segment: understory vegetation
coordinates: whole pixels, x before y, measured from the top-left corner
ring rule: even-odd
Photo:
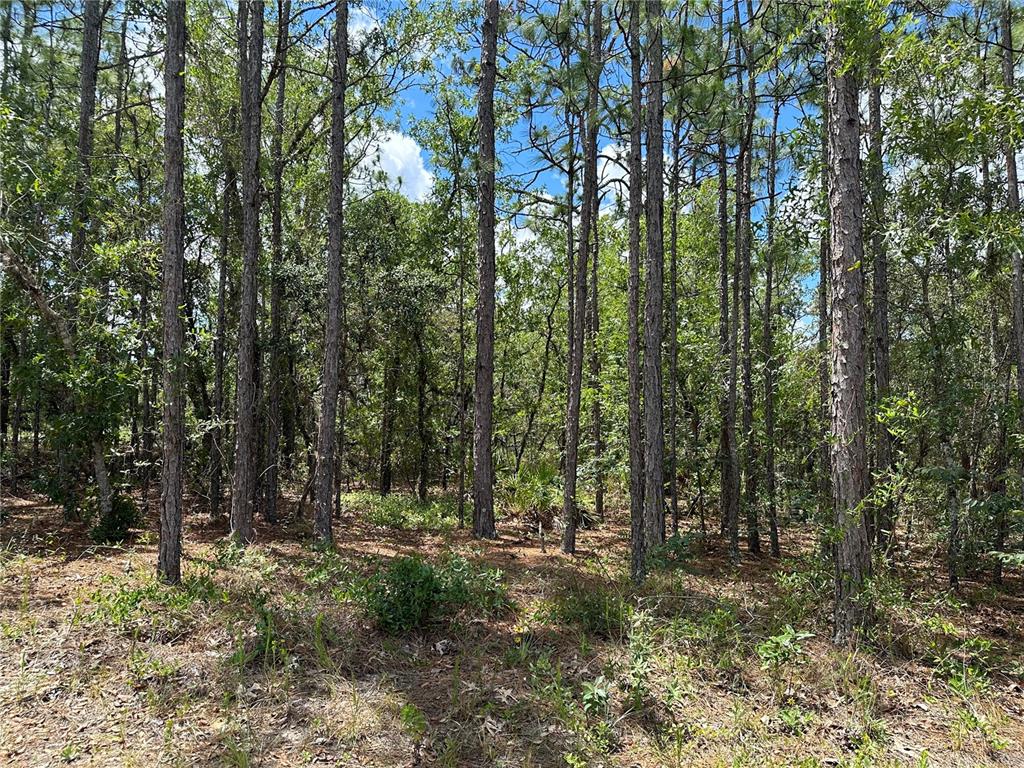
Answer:
[[[649,578],[639,590],[629,579],[628,532],[618,522],[582,532],[580,558],[541,554],[536,531],[527,528],[495,550],[479,544],[450,525],[424,525],[415,497],[351,494],[348,544],[327,552],[314,548],[308,523],[292,522],[285,530],[261,529],[261,543],[244,548],[211,535],[208,525],[196,520],[185,532],[190,553],[180,586],[162,584],[149,566],[155,536],[144,526],[117,548],[94,544],[85,523],[61,526],[59,506],[14,506],[0,552],[0,703],[5,713],[0,749],[7,764],[56,763],[142,765],[397,765],[414,758],[431,765],[886,766],[1011,765],[1023,758],[1024,648],[1018,622],[1019,600],[972,581],[955,594],[945,587],[941,562],[926,539],[913,544],[912,570],[882,576],[870,585],[878,611],[870,636],[856,649],[835,648],[829,640],[832,576],[814,554],[814,540],[794,542],[793,554],[778,562],[748,560],[733,568],[716,539],[689,529],[652,559]],[[42,534],[52,524],[59,537]]]

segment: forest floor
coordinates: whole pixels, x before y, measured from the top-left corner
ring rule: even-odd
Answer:
[[[839,651],[828,642],[829,576],[813,563],[813,540],[784,535],[785,559],[746,556],[738,567],[729,566],[717,541],[686,533],[662,552],[647,585],[637,593],[627,580],[627,527],[624,512],[580,535],[577,557],[562,556],[552,533],[543,552],[532,525],[499,517],[501,539],[480,544],[441,515],[451,504],[422,506],[401,495],[382,503],[367,493],[345,495],[346,514],[336,522],[337,554],[313,551],[307,521],[257,526],[257,543],[244,551],[224,543],[224,527],[197,513],[186,518],[184,585],[175,591],[155,581],[156,519],[123,546],[96,546],[82,523],[66,523],[58,509],[36,497],[2,499],[7,517],[0,531],[0,765],[217,766],[333,765],[344,766],[1024,766],[1024,587],[1017,573],[1000,590],[968,578],[955,596],[946,590],[937,553],[914,549],[911,569],[875,584],[880,610],[876,629],[858,652]],[[366,598],[368,578],[399,555],[420,553],[454,584],[460,573],[473,594],[420,629],[392,635],[380,630]]]

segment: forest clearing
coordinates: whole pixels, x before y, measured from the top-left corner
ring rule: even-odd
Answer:
[[[0,766],[762,766],[920,768],[1024,765],[1024,243],[1019,181],[1024,129],[1024,14],[1011,0],[0,0]]]

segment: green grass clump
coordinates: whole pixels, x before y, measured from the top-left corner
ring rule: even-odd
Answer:
[[[560,592],[549,602],[542,618],[549,623],[558,624],[570,624],[578,627],[586,634],[605,639],[620,639],[628,634],[632,609],[623,597],[613,590],[603,586],[575,584]]]

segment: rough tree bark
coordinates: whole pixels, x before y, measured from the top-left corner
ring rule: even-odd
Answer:
[[[739,557],[738,519],[739,511],[739,477],[735,430],[735,379],[732,362],[735,358],[735,346],[732,339],[731,326],[735,324],[730,315],[730,289],[727,150],[723,124],[718,146],[718,210],[719,336],[720,364],[724,373],[720,407],[721,415],[719,458],[721,465],[720,495],[721,499],[721,532],[728,537],[730,557],[735,563]],[[717,23],[720,49],[725,53],[724,19],[724,1],[718,5]]]
[[[682,118],[677,114],[672,123],[672,168],[670,186],[671,194],[670,217],[670,260],[668,330],[668,349],[669,357],[668,368],[669,422],[668,426],[669,450],[668,492],[671,500],[672,534],[677,536],[679,525],[678,488],[677,478],[678,470],[678,441],[677,437],[678,419],[678,237],[678,225],[681,166],[681,126]]]
[[[647,0],[647,47],[648,85],[646,111],[647,131],[646,220],[647,262],[644,326],[645,353],[643,371],[644,422],[645,430],[645,479],[644,502],[645,534],[649,549],[664,541],[664,439],[662,370],[664,249],[663,234],[664,179],[663,168],[663,120],[664,116],[663,87],[662,0]]]
[[[418,471],[417,494],[420,501],[425,502],[427,498],[429,477],[429,452],[430,438],[428,422],[428,359],[424,337],[425,331],[423,323],[416,326],[415,341],[417,360],[417,421],[418,451]]]
[[[1013,306],[1012,319],[1015,344],[1014,353],[1016,368],[1016,380],[1018,403],[1024,403],[1024,263],[1019,245],[1015,243],[1011,248],[1012,268],[1012,298]],[[1012,17],[1013,7],[1012,0],[1005,0],[1002,7],[1001,29],[1003,85],[1008,93],[1014,90],[1014,57],[1012,29]],[[1020,211],[1020,204],[1016,151],[1012,143],[1008,142],[1004,148],[1007,180],[1007,210],[1014,216]],[[1024,408],[1019,408],[1020,428],[1024,429]]]
[[[573,309],[574,313],[567,400],[564,475],[562,551],[570,554],[575,552],[576,529],[579,516],[576,497],[585,330],[587,310],[588,259],[591,249],[591,236],[597,191],[597,113],[600,70],[600,34],[601,22],[600,3],[592,1],[587,4],[587,22],[590,47],[587,98],[584,114],[583,168],[584,176],[580,218],[578,254],[573,277],[574,283],[570,289],[574,294]]]
[[[494,475],[492,445],[494,385],[495,261],[495,134],[494,95],[496,76],[497,36],[499,0],[484,0],[484,13],[482,22],[481,73],[478,96],[478,137],[479,141],[478,170],[478,295],[476,311],[477,336],[474,405],[474,500],[473,533],[476,538],[496,538],[493,493]]]
[[[631,575],[635,583],[643,582],[646,571],[646,541],[644,533],[644,460],[640,332],[639,314],[640,296],[640,220],[642,205],[641,91],[642,85],[641,62],[640,13],[639,2],[630,3],[628,39],[631,74],[631,95],[628,204],[629,238],[628,263],[628,329],[627,358],[629,401],[628,407],[629,479],[631,522]]]
[[[604,446],[601,389],[601,358],[599,345],[600,331],[600,307],[598,293],[600,242],[599,199],[598,186],[596,182],[592,191],[591,208],[592,251],[590,257],[590,309],[589,338],[590,346],[589,369],[590,385],[593,392],[591,411],[592,443],[594,470],[595,518],[604,521],[604,508],[605,478],[603,462]],[[599,77],[604,44],[600,2],[595,12],[597,19],[594,26],[598,39],[591,54],[596,53],[597,62],[595,66]],[[596,163],[597,151],[595,134],[594,158]]]
[[[767,176],[768,198],[768,207],[766,219],[766,239],[765,280],[763,310],[763,342],[765,403],[764,408],[765,430],[765,463],[767,514],[769,524],[770,546],[771,556],[780,557],[780,546],[778,529],[775,466],[775,379],[778,365],[774,351],[774,328],[776,313],[774,306],[774,281],[776,197],[777,155],[777,138],[780,103],[777,97],[773,104]]]
[[[184,302],[184,145],[183,141],[185,88],[184,83],[185,57],[185,5],[184,0],[168,4],[166,12],[166,33],[164,71],[165,105],[163,225],[163,278],[162,301],[163,336],[163,449],[159,553],[157,571],[168,583],[177,584],[181,579],[181,541],[184,451],[184,398],[183,389],[184,367],[183,329],[180,309]]]
[[[90,215],[91,177],[94,140],[94,123],[98,66],[100,47],[100,37],[104,4],[97,1],[88,1],[84,3],[82,19],[83,24],[79,99],[80,97],[77,154],[78,166],[74,184],[71,251],[73,263],[76,269],[83,269]]]
[[[260,252],[260,229],[259,224],[261,195],[259,173],[261,114],[260,101],[261,92],[264,0],[242,0],[239,6],[239,70],[241,102],[242,163],[242,214],[243,250],[237,360],[235,454],[231,501],[230,528],[232,537],[245,545],[253,540],[253,504],[256,481],[257,390],[256,379],[256,324],[258,267]]]
[[[332,491],[334,478],[337,429],[337,411],[343,338],[344,266],[344,158],[346,138],[345,127],[345,97],[347,86],[348,48],[348,1],[339,0],[335,21],[335,57],[331,99],[332,105],[329,154],[330,184],[328,208],[327,310],[322,377],[323,394],[318,427],[316,462],[314,481],[314,535],[320,546],[333,547],[332,513]]]
[[[871,570],[870,545],[862,503],[867,489],[864,314],[863,219],[859,148],[860,135],[857,74],[848,67],[844,29],[853,22],[850,10],[836,2],[829,2],[830,17],[826,32],[826,55],[828,110],[830,242],[830,307],[831,311],[830,346],[830,441],[832,445],[832,478],[836,528],[834,642],[844,645],[854,641],[868,619],[868,611],[861,598],[862,587]]]
[[[216,327],[213,347],[214,361],[214,419],[209,476],[210,514],[213,519],[220,519],[222,504],[222,477],[225,400],[226,335],[227,317],[226,305],[228,272],[228,259],[232,225],[231,202],[237,195],[237,174],[229,157],[225,143],[223,152],[225,160],[225,176],[222,205],[219,255]]]
[[[743,24],[737,24],[737,78],[742,93],[742,73],[744,68],[748,69],[745,97],[742,101],[744,120],[740,144],[740,157],[737,170],[737,226],[736,253],[740,263],[740,282],[742,366],[742,452],[741,464],[743,495],[742,499],[747,527],[747,548],[753,555],[761,552],[757,510],[757,473],[756,446],[753,429],[754,401],[752,347],[751,285],[753,236],[751,223],[752,205],[753,127],[756,109],[756,78],[750,68],[752,64],[752,54],[743,36]],[[736,3],[736,18],[740,20],[739,3]],[[752,10],[748,2],[748,19]]]

